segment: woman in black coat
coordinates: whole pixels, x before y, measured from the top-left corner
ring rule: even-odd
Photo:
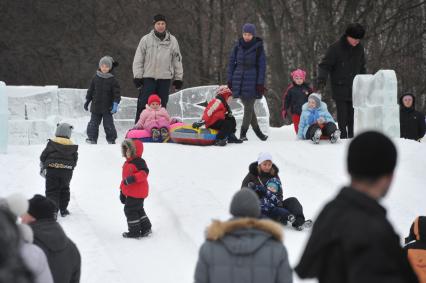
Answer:
[[[420,112],[415,110],[415,97],[412,93],[407,93],[400,97],[400,134],[401,138],[410,139],[419,141],[425,134],[426,130],[425,115]]]

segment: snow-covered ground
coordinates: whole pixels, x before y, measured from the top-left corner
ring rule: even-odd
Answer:
[[[120,234],[127,229],[118,189],[123,159],[120,154],[120,145],[92,145],[80,144],[79,159],[71,184],[72,195],[70,205],[71,216],[59,219],[66,232],[77,244],[82,255],[82,283],[113,282],[191,282],[198,254],[198,249],[204,239],[204,228],[214,219],[226,220],[230,217],[228,210],[232,195],[238,190],[251,162],[255,161],[259,152],[268,150],[274,157],[274,162],[280,169],[280,176],[283,181],[285,197],[296,196],[303,204],[306,216],[314,219],[324,204],[336,194],[341,186],[349,182],[345,170],[346,140],[333,145],[325,141],[318,145],[296,140],[292,126],[271,129],[269,141],[261,142],[250,132],[248,141],[241,145],[232,144],[222,148],[189,146],[177,144],[145,144],[144,156],[150,169],[150,194],[145,203],[147,213],[153,224],[153,235],[141,240],[123,239]],[[395,139],[398,149],[398,165],[393,185],[389,194],[383,203],[388,209],[388,217],[401,236],[405,236],[415,215],[425,214],[426,192],[426,144],[407,140]],[[13,192],[20,192],[29,197],[36,193],[44,194],[44,180],[39,174],[39,156],[45,145],[9,146],[8,154],[0,156],[1,197]],[[308,231],[299,232],[284,227],[284,243],[288,249],[292,267],[297,263],[309,235]],[[294,275],[297,282],[302,282]]]

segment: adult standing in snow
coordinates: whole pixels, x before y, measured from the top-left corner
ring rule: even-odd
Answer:
[[[230,211],[234,218],[224,222],[215,220],[208,228],[206,235],[207,240],[201,246],[195,272],[195,283],[228,283],[233,282],[292,283],[292,271],[289,265],[287,251],[282,242],[282,229],[280,225],[270,220],[258,219],[260,215],[260,204],[257,195],[249,189],[242,189],[235,194],[231,202]]]
[[[147,103],[150,94],[155,93],[159,95],[161,99],[161,105],[166,108],[168,100],[170,86],[172,81],[173,89],[180,90],[183,84],[183,75],[182,58],[177,40],[167,29],[167,23],[164,15],[159,14],[154,16],[153,21],[154,27],[151,32],[142,37],[136,50],[133,62],[133,67],[134,83],[139,91],[135,121],[137,124],[140,114]]]
[[[351,180],[350,185],[342,189],[335,199],[325,206],[314,224],[312,233],[301,259],[295,270],[300,278],[318,278],[320,283],[365,282],[418,282],[400,245],[400,239],[387,219],[385,208],[380,205],[379,201],[386,195],[392,182],[394,170],[396,165],[397,153],[395,146],[390,139],[378,132],[370,131],[356,136],[349,145],[347,157],[347,167]]]
[[[425,134],[426,129],[425,120],[425,115],[420,112],[415,110],[415,97],[412,93],[407,93],[400,97],[400,134],[401,138],[410,139],[420,141]]]
[[[354,112],[352,98],[352,88],[354,77],[358,74],[366,74],[364,49],[360,41],[365,36],[365,30],[363,26],[358,23],[353,23],[348,25],[345,32],[340,39],[328,47],[325,55],[319,65],[318,71],[317,86],[318,91],[323,93],[328,76],[330,75],[332,93],[332,97],[336,104],[338,126],[341,133],[341,138],[344,139],[353,137]]]
[[[81,259],[80,254],[76,246],[66,235],[62,228],[56,220],[56,206],[54,202],[41,195],[35,195],[29,201],[29,208],[27,213],[22,216],[22,222],[29,225],[32,229],[34,233],[34,244],[38,245],[43,250],[47,257],[49,265],[55,283],[74,283],[80,281]]]
[[[227,80],[228,78],[228,87],[232,90],[234,98],[240,98],[244,106],[244,114],[240,134],[240,140],[247,141],[246,135],[249,127],[251,125],[256,135],[264,142],[267,138],[260,129],[254,109],[255,99],[261,99],[266,90],[265,85],[266,61],[262,38],[255,37],[255,25],[250,23],[245,23],[242,29],[242,36],[234,46],[231,52],[228,67]]]

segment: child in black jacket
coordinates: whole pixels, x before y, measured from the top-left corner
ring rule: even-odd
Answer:
[[[70,213],[67,208],[70,200],[70,183],[74,169],[76,165],[78,157],[78,145],[73,144],[70,138],[73,127],[67,123],[62,123],[57,125],[55,136],[56,136],[53,140],[49,139],[46,147],[43,151],[40,157],[42,171],[46,170],[46,189],[45,193],[47,198],[51,199],[55,203],[61,214],[64,217]]]

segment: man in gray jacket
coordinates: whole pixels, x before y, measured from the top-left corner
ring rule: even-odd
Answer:
[[[208,227],[206,235],[207,241],[201,246],[195,272],[195,283],[225,283],[236,282],[289,283],[293,282],[292,277],[292,270],[289,265],[287,251],[282,242],[282,227],[273,221],[264,219],[257,219],[260,215],[260,205],[257,195],[249,189],[242,189],[235,194],[231,202],[230,211],[234,218],[226,222],[215,221]]]
[[[145,107],[149,97],[153,92],[160,96],[162,106],[166,108],[168,99],[171,82],[173,80],[173,87],[176,91],[182,88],[183,80],[183,73],[182,60],[177,39],[166,29],[166,17],[158,13],[153,20],[154,27],[151,32],[142,37],[136,50],[133,65],[134,84],[139,89],[139,93],[135,123],[138,121],[140,114]]]

